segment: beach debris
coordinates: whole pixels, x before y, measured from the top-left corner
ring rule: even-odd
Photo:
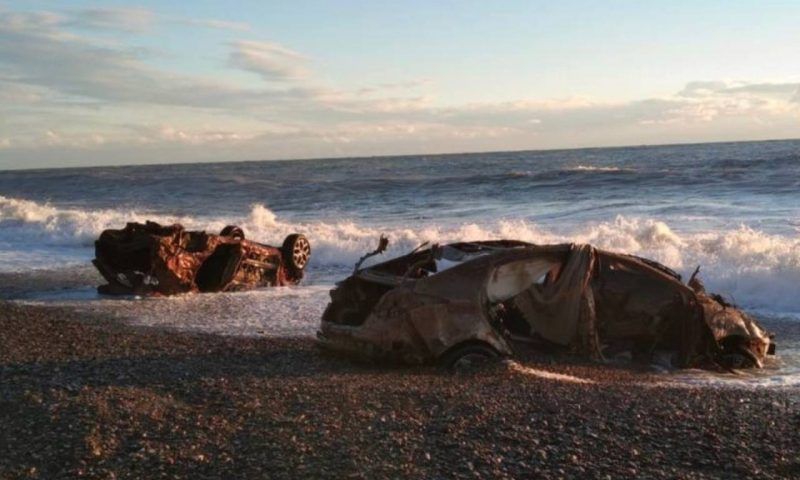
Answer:
[[[98,292],[105,294],[168,295],[191,292],[210,292],[233,291],[270,286],[296,285],[303,277],[303,272],[309,260],[311,251],[309,242],[301,233],[287,235],[281,247],[274,247],[247,240],[242,229],[236,226],[227,226],[217,235],[199,231],[188,231],[178,224],[165,226],[150,221],[143,223],[128,223],[123,230],[104,230],[95,244],[95,258],[92,262],[108,283],[99,287]]]
[[[367,268],[358,268],[330,292],[331,300],[323,315],[317,340],[325,347],[372,358],[390,358],[409,363],[440,362],[453,368],[512,356],[516,345],[526,344],[578,353],[603,362],[607,358],[630,358],[647,362],[667,351],[673,367],[715,367],[732,368],[761,367],[766,355],[774,353],[772,337],[751,317],[718,295],[707,293],[695,273],[688,285],[671,269],[647,258],[601,250],[587,244],[536,245],[514,240],[497,240],[433,245]],[[386,250],[383,239],[378,250]]]

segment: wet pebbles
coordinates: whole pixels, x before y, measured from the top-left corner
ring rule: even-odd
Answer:
[[[0,478],[371,478],[680,478],[800,478],[800,404],[797,390],[746,390],[664,386],[650,374],[583,363],[552,363],[539,357],[522,358],[519,364],[595,381],[586,383],[545,378],[503,365],[471,374],[448,374],[435,369],[365,365],[319,353],[312,339],[241,338],[197,335],[122,326],[59,309],[0,303]]]

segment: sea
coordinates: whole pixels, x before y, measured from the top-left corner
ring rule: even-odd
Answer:
[[[351,273],[356,259],[376,246],[380,234],[388,235],[391,247],[378,261],[406,253],[423,243],[509,238],[537,243],[588,242],[605,249],[650,257],[688,277],[697,266],[708,289],[721,294],[757,317],[776,337],[778,356],[762,372],[719,376],[681,372],[668,375],[687,383],[779,388],[800,386],[800,140],[732,143],[281,161],[260,161],[0,171],[0,298],[18,303],[55,305],[96,314],[134,325],[227,335],[314,336],[331,287]],[[230,224],[242,226],[248,238],[276,246],[294,231],[306,234],[312,245],[312,258],[302,285],[225,294],[194,294],[168,298],[104,297],[95,292],[101,280],[91,265],[94,241],[104,229],[124,227],[127,222],[147,220],[216,232]]]

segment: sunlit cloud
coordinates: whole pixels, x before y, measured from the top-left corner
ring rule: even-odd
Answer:
[[[726,81],[695,81],[688,84],[679,92],[679,96],[692,98],[699,97],[707,97],[724,95],[728,96],[735,95],[748,95],[775,96],[781,98],[787,98],[797,93],[800,88],[800,82],[744,82],[740,81],[736,82]]]
[[[623,101],[576,95],[560,98],[520,98],[494,102],[446,103],[439,94],[447,88],[423,77],[334,87],[320,71],[318,59],[275,40],[220,39],[216,74],[190,72],[157,60],[162,54],[123,40],[166,25],[217,29],[216,35],[256,36],[249,25],[220,20],[166,17],[145,9],[111,8],[54,12],[0,12],[0,169],[26,158],[45,163],[53,159],[94,158],[101,164],[109,157],[118,161],[142,161],[143,150],[151,160],[245,159],[540,148],[736,139],[746,132],[750,139],[800,135],[800,83],[796,80],[713,80],[688,82],[672,94]],[[123,33],[122,37],[97,36],[98,31]]]
[[[0,14],[0,60],[6,73],[6,82],[13,78],[23,87],[40,86],[64,94],[106,103],[131,103],[185,106],[200,108],[239,108],[243,104],[267,104],[284,101],[288,102],[313,93],[300,89],[250,89],[217,80],[162,70],[149,65],[141,49],[120,47],[71,34],[59,28],[60,22],[53,22],[50,16],[29,15],[23,20],[14,15]]]
[[[295,80],[308,77],[309,73],[306,65],[308,60],[302,55],[286,47],[276,43],[239,40],[232,43],[228,63],[231,67],[238,68],[258,74],[264,79],[269,81],[276,80]]]

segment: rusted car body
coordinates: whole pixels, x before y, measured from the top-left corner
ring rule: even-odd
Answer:
[[[297,234],[287,236],[282,247],[278,248],[246,240],[241,229],[234,226],[226,227],[219,235],[209,234],[203,231],[187,231],[180,225],[163,226],[153,222],[144,223],[128,223],[123,230],[104,230],[95,244],[96,257],[92,262],[108,283],[99,287],[98,292],[105,294],[167,295],[191,292],[209,292],[232,291],[261,287],[297,284],[303,277],[303,271],[310,257],[310,244],[304,236]]]
[[[678,274],[658,263],[638,257],[609,252],[579,244],[535,245],[512,241],[454,243],[425,249],[357,271],[331,291],[331,301],[324,312],[318,337],[322,346],[373,358],[392,358],[411,363],[440,361],[450,364],[466,359],[512,355],[516,342],[534,343],[566,349],[600,359],[625,350],[639,357],[666,350],[673,353],[672,363],[676,368],[714,364],[735,367],[760,366],[768,352],[775,349],[770,336],[748,315],[725,302],[721,297],[708,294],[696,277],[685,285]]]

